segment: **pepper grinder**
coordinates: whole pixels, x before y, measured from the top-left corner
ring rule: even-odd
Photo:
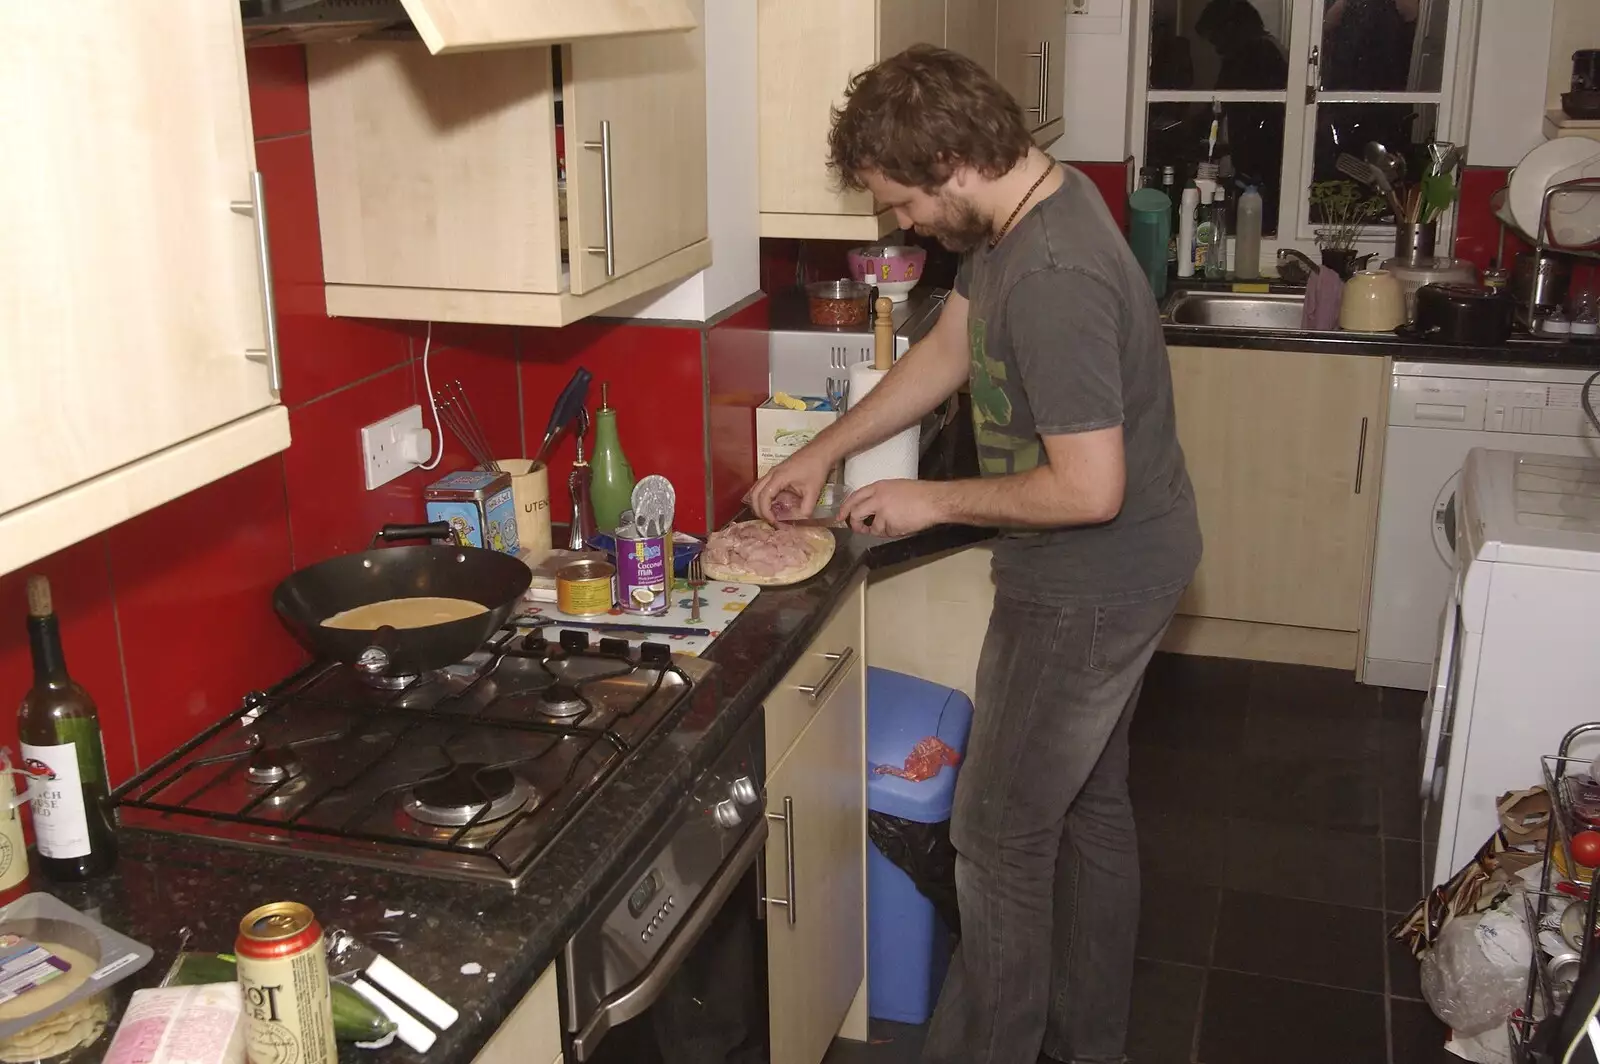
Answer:
[[[590,426],[590,417],[585,407],[580,407],[577,416],[577,429],[575,433],[576,457],[569,475],[569,491],[572,503],[568,546],[568,550],[579,551],[590,548],[596,533],[596,524],[591,494],[592,470],[585,456],[584,440]]]

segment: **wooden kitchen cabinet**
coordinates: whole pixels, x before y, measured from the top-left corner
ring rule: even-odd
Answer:
[[[436,57],[419,43],[359,42],[307,48],[313,149],[328,310],[333,315],[550,326],[566,324],[703,269],[712,259],[707,225],[704,31],[574,42],[559,49],[536,48]],[[564,117],[566,226],[562,226],[555,111],[558,89]],[[702,0],[690,0],[698,20]]]
[[[1179,607],[1180,614],[1262,624],[1355,633],[1362,625],[1376,515],[1389,364],[1380,357],[1172,346],[1169,350],[1179,433],[1197,501],[1205,551],[1197,575]]]
[[[497,1029],[474,1059],[473,1064],[562,1064],[562,1033],[556,967],[552,964]]]
[[[583,4],[566,0],[520,0],[516,4],[502,0],[400,0],[420,36],[433,54],[521,47],[589,38],[688,30],[699,24],[698,13],[684,0],[584,0]]]
[[[1065,80],[1063,72],[1066,42],[1066,14],[1062,0],[999,0],[994,71],[998,79],[1020,104],[1026,122],[1041,144],[1054,140],[1061,134],[1062,102]]]
[[[0,227],[0,441],[11,461],[0,483],[0,572],[8,572],[288,447],[288,418],[280,403],[264,241],[238,5],[204,0],[172,0],[151,6],[88,0],[68,5],[0,4],[0,34],[17,44],[0,67],[0,152],[11,162],[0,171],[0,198],[7,206]]]
[[[864,579],[858,580],[795,669],[808,669],[807,686],[815,686],[815,710],[796,737],[773,757],[773,725],[768,725],[769,762],[774,763],[766,782],[766,808],[771,831],[765,859],[771,1064],[819,1064],[836,1035],[865,1039],[865,857],[866,853]]]
[[[945,47],[976,59],[991,75],[996,72],[996,45],[998,0],[947,0],[945,7]]]

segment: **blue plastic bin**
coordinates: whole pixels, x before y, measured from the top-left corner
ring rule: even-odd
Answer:
[[[928,781],[914,782],[874,771],[878,764],[902,765],[916,743],[931,734],[964,754],[973,711],[972,702],[960,691],[900,673],[874,667],[868,669],[867,690],[868,806],[873,811],[921,823],[940,823],[950,817],[959,766],[947,766]],[[924,1023],[932,1013],[950,959],[950,934],[932,905],[918,890],[910,878],[873,846],[868,847],[868,1006],[871,1017],[912,1024]]]

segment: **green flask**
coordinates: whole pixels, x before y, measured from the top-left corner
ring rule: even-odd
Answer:
[[[594,450],[591,458],[592,480],[591,495],[597,529],[610,532],[616,529],[620,512],[631,508],[631,497],[635,482],[634,474],[621,446],[618,434],[615,410],[608,405],[607,385],[601,384],[602,401],[595,420]]]

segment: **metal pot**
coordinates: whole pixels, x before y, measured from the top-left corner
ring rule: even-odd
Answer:
[[[1489,289],[1469,284],[1434,284],[1423,285],[1417,292],[1415,323],[1409,331],[1412,335],[1442,343],[1499,346],[1508,342],[1512,330],[1513,304]]]
[[[351,664],[373,677],[401,677],[454,664],[478,649],[506,620],[531,582],[531,570],[520,559],[492,550],[456,545],[415,545],[377,549],[331,558],[289,575],[275,590],[272,604],[293,635],[313,654]],[[340,612],[392,599],[427,596],[469,600],[485,606],[487,613],[424,627],[399,630],[389,627],[368,631],[324,627],[322,622]],[[372,541],[421,538],[448,539],[452,533],[447,522],[431,524],[385,526]]]
[[[1510,284],[1511,295],[1515,302],[1524,309],[1564,304],[1567,296],[1571,278],[1571,259],[1549,252],[1522,252],[1516,258]]]

